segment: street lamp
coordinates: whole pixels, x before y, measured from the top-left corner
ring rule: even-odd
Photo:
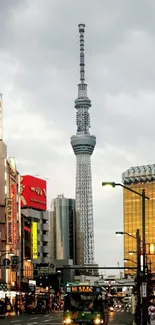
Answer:
[[[124,258],[124,262],[126,263],[127,262],[131,262],[137,265],[138,264],[134,261],[130,259],[126,258]]]
[[[116,233],[115,231],[115,235],[119,236],[120,235],[128,235],[128,236],[133,238],[136,239],[136,236],[132,235],[129,233],[121,231],[117,231]]]
[[[125,186],[124,184],[112,182],[102,182],[102,186],[109,186],[114,187],[119,186],[124,188],[133,193],[134,193],[139,196],[142,197],[142,233],[143,249],[143,274],[145,279],[145,259],[146,251],[145,234],[145,202],[146,198],[147,200],[151,199],[149,197],[145,195],[145,189],[142,189],[142,193],[138,192],[134,190],[129,187]]]
[[[0,254],[0,259],[7,254],[11,256],[14,256],[15,255],[13,251],[12,250],[9,250],[5,251],[1,256]]]
[[[129,255],[133,255],[138,252],[134,251],[129,251]]]
[[[149,197],[145,195],[145,189],[142,189],[142,193],[136,191],[127,186],[124,185],[120,183],[110,182],[102,182],[102,186],[109,186],[114,187],[118,186],[122,187],[127,190],[141,197],[142,199],[142,235],[143,253],[143,281],[142,285],[143,291],[143,296],[142,303],[143,301],[142,316],[142,324],[145,325],[147,324],[148,313],[147,298],[147,282],[145,272],[146,267],[145,266],[146,247],[145,234],[145,202],[146,198],[147,200],[151,199]],[[139,263],[138,259],[139,255],[137,252],[137,265],[139,269]],[[137,276],[139,272],[137,270]],[[139,280],[140,282],[140,278],[138,276]]]

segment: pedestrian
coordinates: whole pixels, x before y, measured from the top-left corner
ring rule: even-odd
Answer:
[[[155,305],[153,300],[150,301],[150,307],[149,305],[148,311],[149,321],[150,325],[155,325]]]

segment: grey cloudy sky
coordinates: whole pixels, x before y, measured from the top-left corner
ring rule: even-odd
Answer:
[[[114,232],[122,229],[123,224],[122,207],[122,189],[106,189],[101,187],[101,182],[107,180],[120,181],[122,172],[133,165],[153,163],[155,158],[154,149],[155,130],[154,126],[155,116],[155,19],[155,0],[110,0],[106,1],[76,0],[0,0],[0,91],[3,95],[4,105],[4,139],[8,146],[8,155],[17,157],[19,171],[23,173],[37,174],[49,178],[49,201],[62,192],[67,197],[74,197],[75,187],[75,165],[76,161],[70,145],[70,136],[76,132],[74,101],[77,96],[77,86],[79,79],[79,46],[78,23],[86,23],[86,29],[85,39],[86,45],[86,77],[88,84],[89,96],[92,101],[91,116],[92,133],[98,138],[92,161],[94,204],[95,240],[96,262],[103,266],[114,265],[118,262],[122,263],[123,251],[121,247],[123,240],[115,237]]]

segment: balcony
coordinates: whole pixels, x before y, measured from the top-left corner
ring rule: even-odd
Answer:
[[[43,218],[43,220],[45,220],[49,221],[49,214],[48,213],[44,213]]]
[[[42,257],[41,262],[42,263],[48,264],[50,261],[50,260],[49,256],[45,257]]]
[[[50,238],[49,234],[45,234],[47,235],[42,235],[42,242],[49,242]]]
[[[49,254],[49,245],[45,246],[42,246],[42,252],[45,253]]]
[[[42,225],[42,230],[47,231],[49,231],[49,224],[47,223],[43,224]]]

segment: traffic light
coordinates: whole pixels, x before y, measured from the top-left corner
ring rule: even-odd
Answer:
[[[50,283],[49,279],[49,275],[44,274],[42,275],[41,275],[37,277],[36,278],[36,284],[37,286],[41,286],[45,288],[45,287],[49,286],[49,281]]]

